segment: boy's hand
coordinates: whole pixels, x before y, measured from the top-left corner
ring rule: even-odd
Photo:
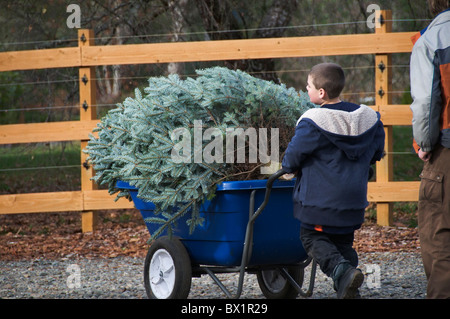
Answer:
[[[289,180],[293,179],[295,176],[295,174],[293,173],[287,173],[289,174],[285,174],[280,177],[280,179]]]

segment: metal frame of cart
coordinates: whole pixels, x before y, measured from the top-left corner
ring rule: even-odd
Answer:
[[[271,211],[278,209],[278,204],[282,205],[291,202],[291,198],[293,182],[283,191],[282,195],[276,195],[280,203],[275,199],[269,200],[274,187],[277,193],[278,187],[273,185],[285,172],[280,170],[265,181],[244,182],[248,187],[245,196],[249,196],[248,205],[247,223],[245,229],[237,235],[241,237],[245,231],[243,242],[233,240],[221,242],[215,238],[209,239],[210,234],[205,233],[206,240],[188,242],[185,238],[175,235],[171,238],[164,236],[155,239],[150,247],[145,260],[144,269],[144,283],[148,297],[154,299],[174,299],[187,298],[190,290],[192,277],[197,277],[205,274],[209,275],[225,294],[229,298],[239,298],[242,294],[245,273],[256,273],[259,285],[264,295],[268,298],[296,298],[299,294],[303,297],[310,297],[313,292],[317,263],[305,254],[304,250],[300,256],[290,255],[289,245],[297,249],[301,244],[299,234],[296,230],[299,224],[292,228],[293,221],[289,220],[282,225],[290,237],[286,244],[287,248],[283,247],[272,252],[261,252],[261,247],[270,247],[264,234],[258,234],[258,228],[261,233],[266,232],[272,221],[263,213],[269,203],[272,205]],[[239,273],[238,283],[234,293],[224,285],[216,275],[220,273]],[[135,205],[145,217],[145,207],[153,204],[142,202],[137,196],[137,189],[120,181],[116,187],[124,189],[129,189]],[[302,290],[304,275],[304,269],[312,263],[308,290]],[[214,210],[216,206],[228,206],[233,199],[224,199],[225,204],[207,203],[214,207],[207,207],[207,210]],[[222,250],[219,246],[224,246],[224,253],[211,262],[209,254]],[[233,224],[234,220],[229,221],[234,216],[227,213],[222,216],[212,218],[227,218],[222,223]],[[256,196],[262,202],[255,211]],[[214,220],[209,225],[215,235]],[[199,263],[196,259],[201,260],[205,258],[209,261]],[[198,250],[204,250],[199,257],[193,255],[198,254]],[[281,260],[271,261],[272,255]],[[229,233],[228,229],[218,229],[222,232]],[[256,235],[255,239],[255,225],[258,221]],[[256,189],[252,189],[253,184],[258,185]],[[237,263],[237,265],[223,265],[230,263]],[[260,222],[262,216],[267,220]],[[238,263],[236,255],[241,256]],[[292,215],[292,211],[283,213]],[[260,183],[265,183],[263,190]],[[284,196],[280,201],[279,196]],[[282,228],[280,232],[284,236]]]

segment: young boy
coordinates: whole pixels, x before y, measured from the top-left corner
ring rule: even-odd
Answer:
[[[358,257],[353,247],[354,231],[360,227],[364,220],[364,213],[367,206],[367,187],[370,165],[381,159],[384,148],[384,129],[378,113],[366,106],[341,101],[339,96],[345,84],[344,72],[339,65],[331,63],[323,63],[315,66],[310,71],[307,82],[307,89],[310,101],[322,107],[309,110],[298,120],[294,136],[287,147],[282,163],[283,169],[288,173],[297,173],[297,179],[294,189],[294,216],[301,221],[300,237],[307,253],[317,261],[322,271],[333,279],[338,298],[354,298],[359,296],[359,289],[365,277],[357,267]]]

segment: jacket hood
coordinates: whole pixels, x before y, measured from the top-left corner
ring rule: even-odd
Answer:
[[[415,34],[411,37],[412,43],[415,44],[422,35],[428,30],[432,29],[436,26],[438,26],[449,21],[450,21],[450,8],[438,14],[433,20],[430,24],[420,31]]]
[[[435,17],[433,20],[427,27],[420,31],[420,32],[422,36],[426,31],[431,29],[436,26],[449,21],[450,19],[450,8],[446,10],[445,10],[437,15]]]
[[[379,113],[374,111],[369,107],[362,104],[359,108],[351,112],[339,110],[329,109],[325,107],[311,109],[304,113],[299,120],[304,120],[308,121],[318,128],[334,145],[344,152],[349,159],[354,160],[358,158],[369,149],[374,140],[380,117]]]

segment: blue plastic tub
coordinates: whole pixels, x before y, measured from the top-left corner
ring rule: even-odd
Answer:
[[[204,203],[200,209],[200,214],[205,220],[204,224],[196,228],[192,234],[189,233],[189,228],[186,224],[187,214],[179,219],[173,233],[175,237],[179,237],[186,248],[193,264],[221,266],[237,266],[241,265],[246,229],[249,219],[250,193],[256,189],[255,204],[255,210],[260,206],[264,198],[267,180],[252,180],[250,181],[240,181],[224,182],[217,186],[216,195],[212,200]],[[265,209],[257,218],[254,225],[253,246],[249,266],[262,265],[295,264],[305,260],[307,255],[299,238],[300,222],[293,217],[292,192],[295,181],[274,181],[269,201]],[[124,182],[119,182],[116,188],[129,190],[135,206],[141,213],[144,219],[153,215],[154,207],[152,203],[143,201],[137,197],[137,189]],[[157,229],[158,225],[146,223],[150,234]]]

